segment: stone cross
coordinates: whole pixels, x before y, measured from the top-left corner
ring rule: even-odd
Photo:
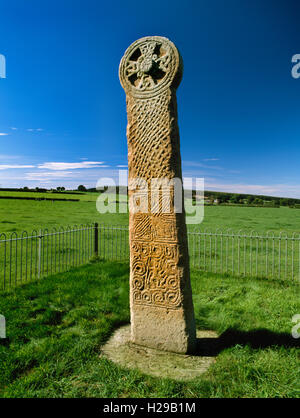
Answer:
[[[166,38],[158,36],[140,38],[128,47],[121,61],[119,71],[120,81],[126,93],[128,123],[127,128],[129,185],[130,290],[131,324],[131,340],[137,344],[172,352],[183,353],[193,352],[196,344],[196,333],[190,279],[187,235],[182,193],[182,179],[179,134],[177,119],[176,89],[181,81],[182,71],[182,61],[178,51],[174,44]],[[172,185],[169,187],[170,199],[164,199],[164,184],[156,202],[146,203],[146,210],[132,210],[133,199],[140,202],[149,196],[145,187],[139,188],[141,182],[141,178],[150,191],[154,191],[153,180],[166,180]],[[180,179],[181,211],[176,209],[173,185]]]

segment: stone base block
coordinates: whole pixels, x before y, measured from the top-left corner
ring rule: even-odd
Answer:
[[[137,369],[145,374],[157,377],[168,378],[180,381],[188,381],[196,378],[206,372],[215,361],[216,350],[207,349],[207,347],[218,345],[218,335],[213,331],[197,331],[197,353],[194,355],[185,355],[163,351],[134,344],[131,341],[131,336],[130,325],[119,328],[102,348],[102,355],[120,366],[129,369]]]
[[[193,312],[193,305],[190,309],[171,309],[140,305],[136,305],[131,308],[131,341],[136,344],[161,350],[184,354],[195,352],[196,346],[196,336]]]

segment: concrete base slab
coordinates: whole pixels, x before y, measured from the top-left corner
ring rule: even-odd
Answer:
[[[210,347],[217,344],[218,335],[213,331],[197,331],[197,355],[186,355],[168,352],[137,345],[131,342],[131,329],[129,324],[118,329],[109,340],[102,348],[102,355],[124,368],[137,369],[146,374],[157,377],[166,378],[182,381],[186,381],[194,379],[207,371],[210,365],[214,363],[216,354]]]

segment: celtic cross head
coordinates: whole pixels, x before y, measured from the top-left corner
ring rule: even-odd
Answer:
[[[138,97],[148,96],[159,92],[172,84],[176,77],[179,78],[177,73],[181,74],[182,68],[179,54],[173,43],[166,38],[156,36],[142,38],[132,44],[125,53],[120,65],[120,77],[121,83],[125,90]]]

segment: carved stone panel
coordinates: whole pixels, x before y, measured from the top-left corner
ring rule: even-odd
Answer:
[[[126,93],[128,124],[127,128],[128,152],[129,184],[136,184],[136,179],[143,179],[147,187],[147,191],[129,187],[129,199],[135,199],[135,202],[147,200],[142,211],[131,210],[129,215],[131,332],[133,342],[155,348],[182,353],[193,351],[195,347],[196,336],[193,305],[190,281],[188,248],[184,209],[178,213],[174,210],[174,188],[169,188],[170,198],[165,199],[166,194],[165,185],[162,189],[163,196],[151,202],[151,194],[154,188],[153,179],[166,180],[182,179],[179,134],[177,119],[176,89],[180,82],[182,74],[182,61],[177,49],[173,43],[164,37],[153,36],[139,39],[128,48],[121,61],[119,72],[121,83]]]

